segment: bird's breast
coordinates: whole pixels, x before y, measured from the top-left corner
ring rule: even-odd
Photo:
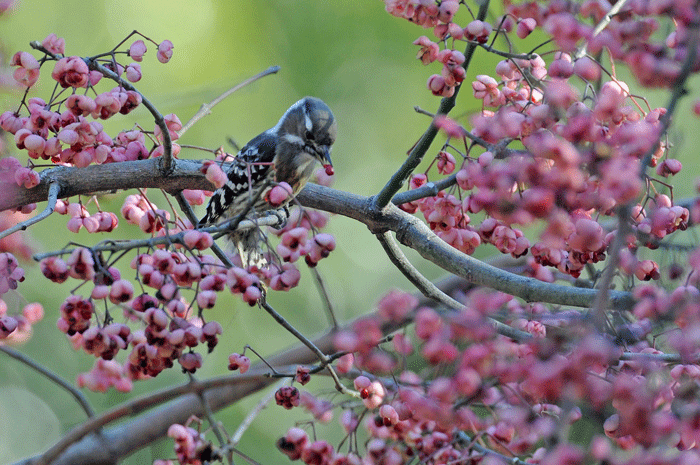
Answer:
[[[297,194],[304,186],[313,173],[316,161],[311,155],[304,153],[303,155],[296,157],[294,163],[286,164],[275,164],[276,177],[275,177],[277,182],[286,182],[291,186],[294,194]]]

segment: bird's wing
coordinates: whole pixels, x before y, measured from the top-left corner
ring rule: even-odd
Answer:
[[[252,139],[239,151],[227,172],[228,182],[214,193],[207,206],[206,214],[199,222],[200,227],[217,223],[222,216],[229,218],[234,216],[244,209],[250,198],[261,194],[255,186],[261,186],[267,183],[267,179],[271,172],[272,164],[274,160],[277,141],[277,136],[273,129],[269,129]]]

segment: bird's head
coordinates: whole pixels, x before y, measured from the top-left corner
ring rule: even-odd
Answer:
[[[337,125],[333,114],[329,107],[320,99],[313,97],[305,97],[290,107],[280,120],[277,126],[277,134],[283,144],[292,146],[312,156],[326,167],[327,173],[332,165],[330,153],[337,134]]]

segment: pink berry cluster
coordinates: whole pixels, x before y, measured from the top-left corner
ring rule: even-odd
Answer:
[[[338,421],[348,436],[364,434],[363,448],[350,447],[350,454],[340,454],[327,440],[312,441],[301,428],[292,428],[276,444],[287,457],[309,464],[324,463],[400,464],[415,460],[433,464],[476,463],[489,456],[497,463],[509,463],[515,457],[528,457],[527,461],[511,463],[556,464],[607,463],[625,465],[637,463],[691,463],[700,458],[696,450],[698,399],[692,396],[700,371],[694,362],[700,353],[700,341],[690,333],[678,333],[668,339],[668,347],[681,353],[681,363],[664,362],[665,353],[642,340],[652,327],[645,318],[657,312],[685,327],[700,325],[700,308],[695,287],[678,289],[670,295],[650,286],[639,290],[639,302],[633,312],[640,319],[638,324],[616,328],[633,333],[637,339],[625,352],[611,339],[589,331],[576,312],[554,312],[541,304],[524,304],[504,294],[481,291],[468,294],[463,311],[441,314],[428,307],[419,308],[413,296],[395,290],[382,299],[372,319],[375,325],[400,322],[414,314],[415,329],[395,335],[391,345],[367,338],[367,322],[335,337],[338,350],[352,352],[350,364],[338,362],[338,372],[345,373],[354,365],[368,375],[355,376],[353,384],[363,401],[359,404],[332,404],[302,392],[299,401],[319,422],[328,423],[336,409],[343,410]],[[589,442],[575,444],[560,436],[560,431],[586,427],[587,417],[603,417],[602,427]],[[507,315],[506,322],[531,334],[533,338],[519,342],[496,333],[488,318]],[[580,335],[559,340],[547,338],[550,329]],[[671,447],[677,451],[669,461],[647,462],[650,457],[659,457]],[[390,359],[382,368],[376,361],[380,352]],[[554,447],[541,447],[552,441],[559,444]],[[470,438],[480,437],[477,448]],[[382,372],[394,375],[381,377]]]
[[[57,324],[60,330],[69,336],[76,348],[81,348],[98,359],[92,371],[79,376],[79,385],[102,391],[110,387],[129,389],[133,380],[154,376],[178,362],[183,371],[194,372],[201,366],[202,356],[193,350],[202,343],[212,350],[222,329],[216,321],[204,321],[202,312],[215,306],[219,293],[227,289],[252,306],[258,303],[266,286],[274,290],[288,290],[298,285],[300,274],[295,262],[303,256],[309,266],[314,266],[336,248],[334,238],[318,231],[328,221],[322,213],[296,211],[284,229],[273,233],[280,236],[280,245],[270,252],[270,266],[262,270],[248,270],[238,267],[227,269],[222,262],[205,252],[215,243],[210,233],[196,230],[172,208],[161,208],[142,190],[126,197],[118,214],[102,209],[96,198],[58,199],[54,212],[68,217],[67,227],[70,232],[112,233],[123,219],[160,242],[132,260],[131,265],[137,280],[123,279],[115,261],[106,261],[102,252],[82,247],[42,260],[40,269],[49,280],[60,283],[72,278],[82,282],[78,287],[93,285],[87,294],[74,291],[62,304]],[[13,135],[16,148],[25,152],[30,160],[27,168],[12,156],[0,160],[0,178],[30,190],[42,181],[31,160],[45,160],[54,164],[82,168],[88,165],[142,160],[164,154],[164,135],[159,124],[153,130],[129,129],[110,136],[100,121],[129,113],[143,102],[143,97],[129,84],[141,80],[141,63],[150,41],[158,46],[157,59],[164,64],[172,57],[173,44],[167,40],[157,44],[138,33],[132,33],[144,38],[133,41],[126,51],[117,49],[89,58],[65,55],[65,41],[52,34],[34,48],[44,54],[38,59],[28,52],[18,52],[11,61],[16,81],[27,88],[33,87],[40,75],[41,67],[53,63],[51,75],[58,89],[48,101],[35,97],[23,99],[17,111],[9,111],[0,115],[0,128]],[[27,334],[30,319],[20,316],[10,316],[2,312],[2,336]],[[203,162],[202,174],[217,187],[228,180],[218,161]],[[274,208],[287,200],[290,191],[280,184],[270,191],[266,200]],[[182,124],[176,115],[170,114],[163,117],[171,141],[177,140]],[[192,204],[202,204],[207,193],[203,191],[184,191],[184,197]],[[8,266],[6,284],[14,286],[21,268]],[[117,82],[117,87],[101,93],[97,90],[103,77]],[[120,351],[128,351],[126,363],[114,365]],[[123,322],[112,322],[114,309],[125,318]],[[330,176],[321,169],[318,179],[330,183]],[[22,207],[21,213],[30,213],[36,205]],[[172,143],[172,153],[177,156],[181,147]],[[107,310],[99,311],[101,301]]]
[[[122,278],[118,269],[101,264],[87,248],[79,248],[65,261],[58,257],[48,257],[41,262],[42,273],[53,282],[63,282],[70,277],[92,283],[94,287],[88,298],[73,293],[62,304],[58,327],[70,337],[75,345],[103,360],[112,360],[120,350],[131,348],[125,370],[134,379],[155,376],[178,360],[183,370],[193,372],[201,366],[202,357],[191,350],[201,344],[206,344],[209,352],[214,349],[222,327],[215,321],[204,322],[192,312],[191,307],[181,296],[180,287],[191,288],[192,283],[199,282],[201,290],[194,298],[200,309],[211,308],[215,302],[216,294],[208,294],[213,289],[223,290],[226,284],[226,270],[212,263],[202,272],[202,264],[181,254],[160,249],[151,254],[140,254],[131,262],[139,277],[139,284],[143,292],[137,296],[133,283]],[[128,324],[110,323],[100,325],[95,303],[100,299],[119,308],[127,321],[137,322],[144,328],[133,332]],[[145,293],[147,286],[156,290],[153,294]]]
[[[203,463],[207,463],[216,458],[213,453],[213,447],[211,443],[204,438],[204,434],[193,428],[187,425],[196,420],[196,418],[191,418],[185,425],[175,424],[171,425],[166,434],[175,440],[175,451],[179,465],[200,465]],[[169,460],[155,460],[154,465],[161,465],[172,464],[173,462]]]
[[[23,342],[30,337],[32,325],[43,319],[44,314],[43,307],[37,303],[28,303],[20,310],[16,310],[9,308],[5,299],[0,298],[0,344]],[[19,283],[23,282],[25,278],[24,271],[13,254],[8,252],[0,252],[0,297],[9,292],[14,292],[17,288]]]
[[[350,465],[361,465],[362,463],[357,455],[352,453],[346,454],[336,453],[332,445],[324,440],[312,441],[304,430],[295,427],[290,429],[284,437],[280,438],[277,442],[278,449],[288,457],[292,461],[300,460],[306,464]]]
[[[407,19],[426,28],[432,28],[435,35],[439,40],[444,40],[449,37],[455,40],[475,41],[479,43],[485,43],[492,31],[490,24],[479,20],[472,20],[464,29],[453,20],[460,7],[460,2],[456,0],[444,0],[440,2],[426,1],[386,0],[386,9],[390,14]],[[461,66],[465,60],[465,56],[459,51],[452,49],[445,49],[441,51],[439,45],[425,36],[422,36],[413,43],[421,47],[417,57],[425,65],[438,61],[443,65],[441,74],[432,75],[428,80],[427,86],[435,96],[451,97],[455,92],[455,88],[459,86],[466,76],[465,69]]]
[[[293,209],[286,225],[281,229],[273,231],[280,239],[275,251],[284,264],[277,280],[274,275],[270,280],[270,284],[273,289],[278,288],[292,287],[296,286],[298,270],[293,265],[296,261],[303,257],[308,266],[315,267],[323,258],[327,258],[337,245],[333,236],[318,231],[326,226],[328,217],[325,213],[313,210]],[[286,272],[291,273],[287,279],[280,276]],[[321,176],[324,169],[319,169],[317,174]]]
[[[266,286],[274,290],[288,290],[298,285],[300,273],[294,262],[303,256],[309,266],[314,266],[336,247],[332,236],[314,231],[326,225],[327,217],[318,212],[293,209],[286,227],[273,231],[281,239],[269,265],[262,270],[249,270],[236,266],[227,269],[221,261],[203,252],[212,246],[214,238],[208,233],[191,229],[189,222],[178,219],[172,221],[170,212],[160,209],[143,194],[128,195],[121,210],[122,218],[157,239],[168,235],[173,238],[169,247],[162,246],[132,258],[131,267],[136,273],[136,283],[123,278],[117,266],[103,262],[102,256],[87,248],[75,248],[65,260],[59,256],[51,256],[41,261],[41,270],[45,277],[58,284],[72,278],[94,285],[88,296],[72,294],[62,304],[58,327],[71,338],[74,345],[99,359],[111,362],[123,349],[129,352],[120,377],[110,377],[114,370],[112,365],[96,364],[92,371],[78,379],[81,385],[102,390],[106,385],[124,389],[133,380],[156,376],[177,362],[184,371],[194,372],[202,365],[202,356],[193,349],[205,343],[209,352],[214,349],[222,327],[215,321],[204,322],[202,312],[215,306],[220,292],[227,290],[252,306],[257,304]],[[82,204],[58,201],[57,211],[71,214],[68,226],[75,233],[83,226],[91,232],[101,231],[100,218],[112,219],[114,214],[100,212],[90,215]],[[250,365],[250,359],[232,353],[229,369],[245,372]],[[110,322],[113,308],[118,309],[128,324]],[[110,311],[102,317],[97,309],[99,301],[103,301]],[[105,221],[106,227],[113,228],[114,221]]]
[[[106,393],[112,386],[116,391],[126,393],[131,392],[133,388],[133,380],[128,376],[128,372],[125,366],[114,360],[105,360],[101,358],[96,360],[92,369],[88,372],[79,374],[76,381],[77,386],[81,388],[84,387],[92,391]]]
[[[440,43],[454,48],[456,41],[484,44],[492,30],[507,36],[517,24],[515,43],[538,27],[554,37],[556,48],[545,55],[511,55],[497,63],[494,75],[479,74],[472,83],[473,97],[481,101],[484,108],[464,124],[440,114],[433,123],[448,136],[448,141],[425,172],[412,175],[409,188],[416,189],[428,184],[430,171],[435,166],[439,175],[453,176],[452,187],[400,206],[408,212],[420,211],[439,237],[467,255],[483,244],[490,244],[503,254],[527,258],[530,275],[550,282],[554,277],[549,267],[578,278],[585,266],[603,261],[617,231],[602,227],[605,217],[615,217],[629,204],[633,211],[622,219],[637,233],[626,241],[632,256],[622,271],[643,280],[659,278],[657,263],[634,259],[640,248],[656,248],[661,237],[688,228],[690,211],[672,202],[672,186],[664,179],[681,172],[681,162],[670,157],[668,144],[663,138],[666,108],[652,109],[631,93],[628,86],[591,57],[603,50],[629,65],[643,85],[654,85],[636,67],[641,61],[650,65],[645,69],[666,86],[672,85],[690,48],[690,25],[699,14],[681,3],[650,7],[644,2],[634,2],[625,7],[600,34],[593,35],[593,25],[602,20],[606,10],[595,0],[578,5],[558,2],[507,4],[506,14],[479,36],[476,19],[465,29],[454,21],[461,2],[386,0],[387,11],[433,30],[437,43],[422,35],[415,43],[421,47],[418,57],[425,65],[439,59],[444,65],[442,73],[431,77],[428,86],[437,95],[452,96],[459,83],[451,63],[463,64],[465,56],[451,48],[440,49]],[[663,19],[673,19],[676,29],[665,42],[656,43],[653,34]],[[539,224],[545,225],[538,242],[530,241],[521,228]],[[656,178],[642,172],[645,165],[656,167]],[[465,140],[464,153],[453,144]],[[525,150],[506,148],[520,142]],[[484,217],[479,225],[471,222],[475,216]],[[692,72],[700,71],[700,65],[693,64]],[[479,144],[484,152],[472,153]],[[669,194],[659,193],[659,189],[669,188]],[[610,80],[600,80],[605,71]],[[467,138],[477,142],[468,147]]]
[[[530,2],[508,5],[509,18],[503,27],[512,28],[513,23],[528,20],[527,31],[539,26],[552,36],[561,51],[572,52],[585,43],[590,54],[595,55],[604,50],[615,60],[626,64],[642,85],[649,87],[671,87],[678,76],[689,53],[694,53],[692,72],[700,71],[697,57],[698,51],[691,48],[690,38],[694,33],[694,23],[697,19],[698,11],[691,3],[670,1],[660,2],[633,1],[626,4],[619,13],[614,15],[603,30],[594,35],[595,26],[602,21],[610,9],[609,5],[591,0],[576,4],[567,4],[556,2],[541,4]]]
[[[122,81],[113,89],[98,94],[97,86],[105,74],[96,66],[101,65],[120,79],[124,78],[130,82],[138,82],[141,78],[140,62],[147,48],[143,40],[136,40],[127,51],[115,51],[87,59],[76,56],[65,56],[65,40],[51,33],[41,44],[42,57],[38,60],[28,52],[16,52],[11,61],[11,65],[16,66],[14,77],[17,82],[30,89],[38,80],[42,65],[54,63],[51,76],[63,90],[55,93],[49,102],[35,96],[23,101],[18,110],[5,112],[0,115],[0,127],[14,136],[15,145],[33,160],[47,160],[56,164],[81,167],[94,163],[98,164],[142,159],[163,154],[157,126],[152,136],[140,131],[122,131],[115,137],[108,136],[99,120],[105,120],[119,114],[128,114],[142,103],[142,96],[137,91],[126,88]],[[167,40],[158,44],[158,59],[165,64],[172,55],[173,44]],[[173,140],[177,139],[177,131],[183,127],[175,115],[168,115],[165,119]],[[16,174],[18,184],[28,188],[33,187],[25,174]],[[117,62],[117,57],[129,57],[134,61],[126,65]],[[179,147],[175,144],[172,150],[176,155],[179,151]],[[147,138],[151,139],[151,148],[147,147]]]

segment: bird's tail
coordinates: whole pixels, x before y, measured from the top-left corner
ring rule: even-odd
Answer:
[[[257,268],[257,270],[261,270],[268,265],[267,257],[264,255],[262,246],[264,242],[264,238],[262,233],[259,228],[255,228],[242,231],[239,231],[231,237],[238,251],[241,261],[243,267],[249,269]]]

